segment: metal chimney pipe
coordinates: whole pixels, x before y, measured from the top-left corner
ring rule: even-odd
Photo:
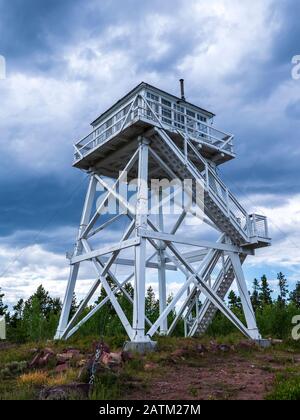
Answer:
[[[180,86],[181,94],[181,98],[184,102],[186,100],[185,96],[185,92],[184,79],[180,79]]]

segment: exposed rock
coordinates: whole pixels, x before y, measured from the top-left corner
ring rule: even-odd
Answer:
[[[151,371],[156,370],[158,366],[157,364],[152,362],[149,362],[145,364],[144,369],[147,371]]]
[[[88,363],[88,360],[86,359],[82,359],[77,362],[77,366],[83,368],[81,367],[85,367]]]
[[[88,384],[76,383],[55,387],[48,388],[44,388],[40,393],[39,400],[67,400],[71,398],[82,399],[87,399],[90,387]]]
[[[55,359],[55,355],[52,353],[47,353],[45,354],[39,358],[38,362],[38,366],[41,367],[47,366],[51,361]]]
[[[253,341],[247,340],[249,341],[242,341],[238,343],[238,347],[241,349],[246,349],[244,350],[251,349],[252,349],[256,347],[256,345]]]
[[[133,359],[133,355],[129,352],[124,351],[121,353],[122,361],[125,363]]]
[[[39,352],[40,351],[36,348],[33,348],[29,350],[30,355],[31,354],[35,354]]]
[[[171,353],[171,356],[177,358],[181,358],[185,356],[186,352],[186,350],[182,349],[178,349]]]
[[[120,353],[109,353],[103,352],[105,353],[102,353],[100,360],[103,365],[108,367],[112,367],[119,366],[122,364],[122,354]]]
[[[55,371],[57,373],[62,373],[68,370],[69,368],[69,364],[65,363],[66,364],[58,364],[60,365],[56,366]]]
[[[102,342],[101,344],[100,342],[100,347],[102,351],[102,352],[106,353],[110,353],[110,349],[108,345]],[[99,346],[99,342],[94,342],[93,345],[93,355],[96,351],[96,350]]]
[[[199,344],[196,349],[197,351],[198,352],[202,354],[208,352],[208,350],[203,344]]]
[[[45,348],[43,351],[45,352],[43,353],[49,353],[54,354],[56,353],[52,350],[54,349],[49,348]]]
[[[58,364],[63,364],[67,362],[68,362],[73,359],[74,355],[74,354],[69,352],[67,353],[56,354],[58,355],[56,356]]]
[[[277,339],[272,339],[270,340],[273,345],[282,344],[283,342],[283,340]]]
[[[232,348],[228,345],[222,344],[218,346],[218,350],[224,352],[229,352],[231,349]]]
[[[70,358],[73,359],[77,359],[75,360],[82,359],[83,357],[83,355],[82,355],[80,350],[72,348],[71,348],[67,349],[67,350],[63,352],[63,354],[67,354],[71,356]]]
[[[41,353],[38,353],[38,355],[37,353],[29,364],[29,368],[33,368],[38,366],[38,363],[41,356]]]
[[[51,361],[55,361],[55,356],[54,352],[50,349],[46,349],[39,352],[35,355],[33,359],[29,364],[29,368],[38,368],[47,366]]]

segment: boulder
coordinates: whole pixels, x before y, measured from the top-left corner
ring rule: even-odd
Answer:
[[[101,356],[100,361],[104,366],[111,368],[111,367],[120,366],[122,363],[123,362],[121,353],[109,353],[103,352]]]
[[[157,364],[152,362],[149,362],[145,364],[144,369],[146,371],[153,371],[157,369],[158,367],[158,365]]]
[[[62,373],[68,370],[69,369],[69,365],[66,363],[64,364],[58,364],[60,365],[56,366],[55,371],[57,373]]]
[[[57,356],[56,356],[58,364],[63,364],[67,362],[68,362],[74,358],[74,354],[69,352],[65,353],[57,354]]]
[[[47,366],[50,362],[55,360],[55,356],[54,352],[50,349],[46,349],[37,353],[29,364],[29,368],[33,369],[34,368],[39,368]]]
[[[201,354],[208,352],[208,350],[203,344],[199,344],[196,349],[198,353],[199,352]]]
[[[133,357],[132,353],[124,351],[121,353],[122,361],[125,363],[133,359]]]
[[[225,353],[225,352],[229,352],[231,349],[231,347],[230,346],[225,344],[222,344],[218,346],[218,350]]]

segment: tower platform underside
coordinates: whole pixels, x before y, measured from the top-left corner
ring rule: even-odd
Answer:
[[[140,118],[136,121],[133,121],[120,133],[113,136],[99,145],[87,152],[85,156],[75,162],[73,166],[79,169],[88,170],[93,167],[100,169],[103,175],[113,177],[117,176],[119,171],[122,167],[124,160],[137,148],[137,138],[140,136],[151,136],[151,132],[155,123]],[[193,139],[191,136],[191,139],[205,159],[209,159],[218,166],[235,158],[235,154],[228,151],[221,150],[216,147],[198,139]],[[168,134],[172,139],[176,145],[182,144],[182,135],[176,132],[166,130]],[[195,161],[196,165],[199,165],[199,169],[202,170],[200,162]]]

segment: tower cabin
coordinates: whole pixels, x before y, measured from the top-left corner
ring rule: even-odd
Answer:
[[[183,98],[175,96],[143,82],[125,96],[91,123],[92,132],[75,145],[75,157],[74,166],[80,169],[87,170],[96,165],[104,175],[114,177],[121,168],[124,161],[122,157],[127,157],[130,149],[136,147],[136,139],[141,135],[152,130],[155,126],[164,129],[169,135],[178,147],[181,147],[183,136],[187,135],[193,142],[204,158],[216,166],[235,158],[233,146],[233,136],[218,129],[213,125],[215,114],[188,102]],[[193,163],[197,163],[198,169],[202,169],[199,161]]]

